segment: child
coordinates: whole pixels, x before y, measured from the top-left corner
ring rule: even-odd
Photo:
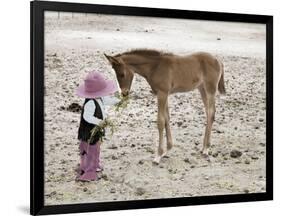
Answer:
[[[88,181],[97,180],[97,176],[96,172],[102,171],[102,168],[100,164],[100,139],[104,134],[97,133],[90,142],[91,131],[95,126],[100,124],[104,120],[105,116],[104,106],[102,97],[112,94],[117,91],[117,88],[114,81],[106,80],[102,74],[97,72],[90,72],[84,81],[84,83],[79,86],[76,92],[79,97],[86,98],[82,110],[80,124],[78,132],[78,138],[80,141],[80,166],[78,180],[84,181]]]

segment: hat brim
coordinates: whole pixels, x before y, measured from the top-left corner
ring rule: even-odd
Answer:
[[[106,96],[115,93],[117,91],[117,87],[114,81],[109,80],[107,81],[106,82],[106,87],[103,89],[99,91],[95,92],[89,92],[85,91],[85,87],[84,83],[80,85],[76,91],[76,94],[81,97],[86,98],[93,98]]]

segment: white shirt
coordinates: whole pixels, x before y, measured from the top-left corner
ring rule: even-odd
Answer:
[[[120,101],[121,100],[113,96],[106,96],[104,97],[95,99],[99,105],[101,109],[102,113],[103,119],[100,119],[94,116],[95,111],[96,107],[94,102],[93,100],[89,100],[84,106],[84,110],[83,117],[86,122],[93,124],[98,125],[105,119],[106,115],[105,111],[104,106],[110,106],[114,105]]]
[[[85,121],[91,124],[99,125],[103,120],[105,117],[104,109],[102,100],[98,98],[96,100],[100,107],[102,112],[103,119],[100,119],[95,116],[94,115],[96,108],[95,104],[93,100],[89,100],[84,106],[84,110],[83,117]]]

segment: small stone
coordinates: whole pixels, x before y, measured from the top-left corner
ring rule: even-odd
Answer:
[[[191,165],[190,168],[195,168],[195,165]]]
[[[108,181],[108,176],[106,174],[102,174],[101,178],[105,180],[106,181]]]
[[[141,187],[139,187],[137,188],[135,193],[137,194],[135,195],[141,196],[145,193],[145,189]]]
[[[242,152],[237,150],[233,150],[230,152],[230,156],[233,158],[237,158],[241,156],[242,154]]]
[[[209,177],[207,176],[203,179],[208,180],[209,180]]]
[[[144,160],[141,160],[137,163],[141,165],[144,164]]]
[[[111,145],[107,148],[110,149],[117,149],[118,147],[117,146],[113,144],[114,145]]]
[[[196,152],[192,152],[191,155],[192,156],[196,156],[198,154]]]
[[[55,191],[54,191],[50,193],[50,196],[54,196],[58,193]]]
[[[119,27],[118,29],[117,27],[116,31],[120,31]]]
[[[148,147],[147,146],[146,151],[152,154],[154,154],[154,150],[152,148]]]
[[[217,40],[221,40],[222,39],[218,37]]]
[[[215,152],[211,155],[216,158],[218,156],[218,152]]]
[[[135,144],[131,144],[131,147],[134,148],[135,146]]]
[[[263,122],[265,120],[263,118],[259,118],[259,122]]]
[[[256,160],[260,159],[259,158],[258,156],[251,156],[251,159]]]
[[[224,133],[224,132],[218,129],[217,128],[216,133],[220,134],[223,133]]]
[[[189,158],[185,158],[184,161],[184,162],[189,163],[190,163],[190,162]]]
[[[61,164],[65,164],[67,162],[65,160],[61,160]]]
[[[182,126],[183,122],[177,122],[177,126],[180,127]]]
[[[250,164],[250,161],[251,160],[247,159],[243,162],[246,164]]]
[[[229,154],[228,151],[225,151],[220,153],[222,154],[220,155],[225,156]]]
[[[244,189],[243,192],[248,194],[250,192],[249,189]]]
[[[116,189],[115,188],[111,188],[110,191],[110,193],[116,193]]]
[[[112,157],[112,160],[117,160],[119,158],[115,155],[112,155],[111,159]]]
[[[260,143],[258,144],[263,147],[267,144],[264,143]]]
[[[87,192],[89,190],[86,188],[87,187],[83,188],[83,192]]]

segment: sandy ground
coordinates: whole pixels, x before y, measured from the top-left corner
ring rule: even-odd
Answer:
[[[76,14],[60,14],[59,20],[56,13],[47,12],[45,19],[45,199],[46,205],[92,202],[182,197],[265,192],[265,114],[265,25],[186,20]],[[174,143],[174,147],[158,166],[151,164],[158,139],[156,124],[156,98],[152,94],[148,85],[142,77],[136,76],[132,89],[132,98],[127,108],[121,113],[115,113],[112,108],[108,110],[109,117],[119,126],[113,136],[108,136],[102,145],[101,157],[105,169],[100,180],[96,182],[84,183],[75,181],[76,174],[75,170],[79,162],[77,132],[80,117],[79,108],[75,103],[82,105],[83,101],[73,93],[88,72],[94,69],[105,73],[108,78],[115,79],[114,73],[102,53],[115,54],[126,51],[133,48],[152,48],[182,54],[188,54],[194,51],[208,51],[219,57],[224,63],[227,95],[217,97],[217,107],[216,120],[213,127],[210,162],[203,158],[199,152],[202,146],[205,118],[202,102],[198,91],[172,95],[170,97],[171,126]],[[238,151],[241,155],[231,155],[231,151]]]

